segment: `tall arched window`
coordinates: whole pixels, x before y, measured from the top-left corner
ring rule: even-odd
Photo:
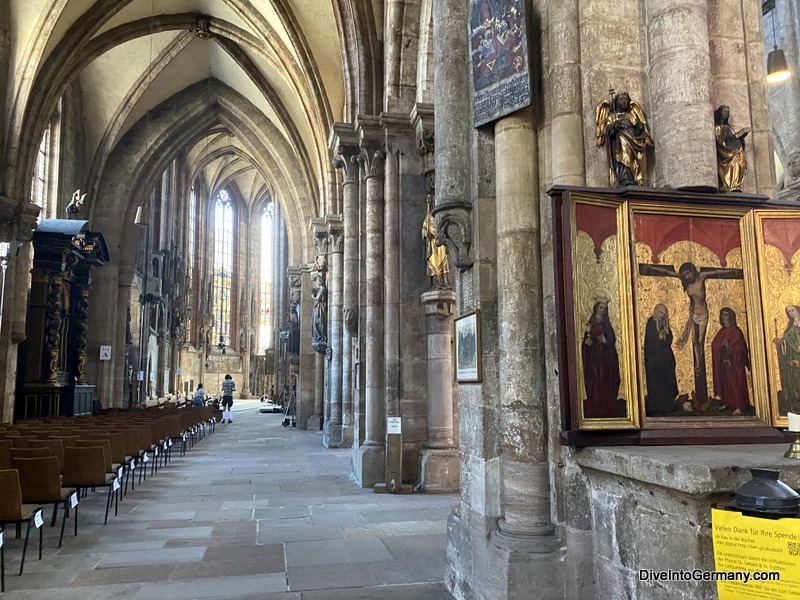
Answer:
[[[197,214],[197,200],[194,185],[190,187],[188,218],[187,262],[188,266],[187,271],[187,283],[186,288],[189,299],[188,307],[187,334],[187,339],[191,342],[195,342],[194,333],[194,310],[196,305],[194,287],[194,279],[196,244]]]
[[[226,345],[230,347],[232,285],[233,277],[233,209],[231,199],[227,191],[221,190],[217,195],[214,211],[214,272],[212,290],[213,298],[214,339],[218,342],[221,337]]]
[[[272,228],[273,222],[273,205],[271,201],[265,205],[261,215],[260,229],[261,233],[260,262],[259,287],[259,323],[258,334],[259,354],[270,346],[272,334],[272,317],[271,313],[272,291],[273,256],[272,257],[273,232]]]
[[[39,146],[33,177],[31,196],[31,202],[35,204],[41,208],[39,219],[46,218],[45,213],[45,197],[48,154],[50,128],[48,127],[44,133]]]

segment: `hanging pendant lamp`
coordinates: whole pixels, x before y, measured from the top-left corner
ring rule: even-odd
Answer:
[[[777,41],[777,31],[775,25],[775,10],[774,5],[771,11],[772,15],[773,50],[769,53],[767,61],[767,82],[770,84],[779,83],[788,79],[791,75],[784,51],[778,48]]]

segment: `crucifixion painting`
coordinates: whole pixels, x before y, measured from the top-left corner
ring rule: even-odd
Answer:
[[[743,279],[744,274],[742,269],[733,268],[697,267],[694,263],[686,261],[676,269],[673,265],[651,264],[639,263],[638,268],[640,276],[669,277],[679,279],[683,289],[689,300],[686,320],[676,344],[681,349],[691,338],[694,376],[694,407],[697,414],[702,414],[707,410],[709,399],[707,380],[706,354],[705,349],[707,332],[710,318],[707,300],[707,281],[713,279]]]

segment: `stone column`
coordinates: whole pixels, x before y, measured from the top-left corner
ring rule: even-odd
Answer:
[[[535,581],[541,597],[559,597],[563,587],[560,542],[551,521],[549,468],[547,443],[542,284],[540,245],[538,154],[537,138],[533,128],[532,111],[528,108],[500,120],[495,125],[496,157],[497,273],[499,337],[498,342],[499,400],[500,404],[502,516],[491,540],[501,552],[502,564],[509,586],[522,575],[520,561],[525,562],[525,576]],[[513,597],[511,586],[500,597]]]
[[[353,341],[358,339],[358,323],[359,242],[359,164],[358,160],[359,148],[351,139],[349,143],[338,142],[336,164],[343,174],[342,194],[343,208],[342,222],[343,227],[342,282],[342,372],[341,376],[342,388],[342,427],[340,447],[351,447],[353,443],[353,359]],[[341,136],[353,135],[352,126],[336,124],[333,131],[342,130]]]
[[[426,492],[456,492],[459,488],[459,460],[458,451],[454,446],[453,407],[453,365],[452,344],[453,316],[455,304],[455,294],[448,290],[432,290],[422,294],[422,302],[425,310],[428,340],[427,383],[427,438],[425,447],[421,452],[421,481]]]
[[[384,255],[383,278],[385,307],[384,316],[385,387],[384,392],[387,416],[400,416],[399,403],[399,382],[400,360],[399,334],[400,292],[400,259],[402,252],[400,245],[400,189],[398,155],[394,144],[390,141],[385,160],[385,173],[384,232]]]
[[[645,9],[649,55],[650,115],[653,139],[657,140],[656,185],[676,188],[689,187],[717,190],[716,150],[714,132],[713,111],[710,102],[710,66],[707,12],[707,0],[645,0]]]
[[[551,129],[551,148],[553,179],[554,185],[585,185],[585,178],[581,68],[579,12],[579,0],[561,0],[548,6],[548,46],[550,54],[550,67],[549,72],[552,114]]]
[[[366,488],[383,481],[385,448],[384,333],[384,153],[380,144],[372,139],[362,139],[362,151],[360,157],[363,166],[366,189],[366,313],[365,355],[361,358],[365,366],[365,439],[360,451],[360,472],[356,474],[362,486]]]
[[[315,388],[316,382],[315,367],[317,354],[311,347],[310,325],[312,318],[312,283],[310,277],[310,268],[306,266],[301,269],[300,323],[300,335],[297,388],[297,427],[301,429],[308,429],[308,423],[315,411]],[[312,427],[320,428],[315,420],[311,420]]]
[[[329,241],[329,304],[330,384],[329,388],[330,404],[330,410],[325,423],[323,443],[326,447],[339,447],[342,442],[343,351],[342,293],[343,279],[343,240],[342,219],[340,215],[329,215],[326,219],[328,225]]]
[[[434,71],[434,93],[436,106],[441,107],[435,119],[435,135],[437,148],[435,177],[436,203],[433,211],[436,221],[436,231],[447,248],[452,267],[467,268],[472,265],[471,250],[472,239],[471,196],[471,133],[472,129],[470,83],[471,71],[466,26],[468,22],[469,2],[462,0],[436,0],[433,7]]]

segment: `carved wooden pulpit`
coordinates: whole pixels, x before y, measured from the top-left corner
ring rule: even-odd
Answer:
[[[92,414],[95,386],[87,384],[85,376],[89,297],[92,269],[108,262],[108,251],[102,233],[88,231],[88,221],[52,219],[41,221],[32,237],[34,252],[31,287],[29,296],[26,326],[26,340],[20,344],[15,405],[15,420],[60,415],[70,416]]]

